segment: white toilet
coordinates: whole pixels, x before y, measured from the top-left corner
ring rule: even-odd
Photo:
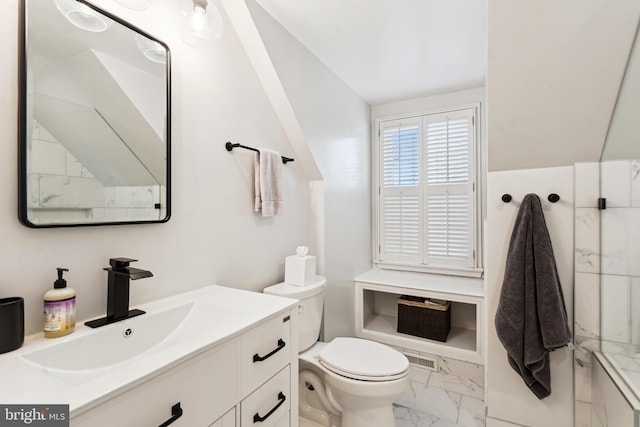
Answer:
[[[328,343],[318,342],[322,316],[326,281],[325,277],[317,276],[315,282],[305,286],[295,286],[282,283],[265,288],[263,293],[299,299],[299,368],[300,394],[299,399],[300,427],[313,426],[348,427],[395,427],[392,403],[409,388],[408,370],[409,362],[403,354],[383,344],[358,338],[338,337]]]

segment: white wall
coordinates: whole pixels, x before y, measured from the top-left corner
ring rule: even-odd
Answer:
[[[324,181],[322,186],[314,186],[313,192],[324,186],[324,274],[329,282],[325,304],[325,339],[329,340],[338,335],[352,336],[354,332],[354,303],[353,278],[371,267],[371,212],[369,106],[297,41],[265,11],[253,1],[246,1],[248,5],[281,81],[316,160]]]
[[[638,22],[640,3],[634,0],[588,0],[579,2],[548,0],[529,2],[506,0],[489,0],[488,5],[488,50],[487,75],[489,122],[489,171],[569,165],[579,162],[599,160],[609,122]]]
[[[173,68],[172,190],[172,219],[166,224],[132,225],[33,230],[20,225],[17,218],[17,176],[18,34],[18,2],[0,2],[0,37],[4,48],[0,54],[0,190],[3,199],[0,206],[0,297],[23,296],[26,300],[26,328],[29,333],[41,330],[42,295],[53,283],[56,267],[69,267],[68,282],[78,292],[78,317],[82,319],[105,314],[106,305],[106,268],[110,257],[125,256],[139,259],[138,267],[151,270],[155,276],[132,283],[132,305],[214,283],[255,290],[283,279],[284,260],[307,235],[309,188],[305,172],[294,162],[284,167],[284,216],[265,219],[253,213],[253,153],[243,150],[225,151],[224,144],[227,140],[275,149],[287,155],[291,147],[229,22],[223,40],[204,51],[184,45],[175,23],[179,13],[177,2],[157,1],[145,12],[136,12],[121,7],[111,0],[95,0],[97,4],[166,42],[172,51]]]
[[[488,231],[488,259],[486,269],[486,304],[488,316],[487,323],[487,395],[488,417],[531,427],[573,427],[573,353],[566,348],[556,350],[550,354],[552,394],[543,400],[538,400],[508,363],[506,353],[495,332],[494,320],[503,279],[508,246],[519,204],[526,193],[536,193],[541,199],[547,226],[550,235],[566,306],[569,323],[573,327],[573,176],[573,166],[524,170],[491,172],[488,177],[487,212],[489,220]],[[562,198],[555,205],[546,200],[549,193],[556,193]],[[513,198],[511,203],[502,203],[501,196],[506,193],[511,194]]]

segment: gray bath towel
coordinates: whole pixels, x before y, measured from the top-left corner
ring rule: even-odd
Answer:
[[[568,344],[571,338],[564,301],[550,239],[539,198],[534,194],[527,194],[522,201],[515,223],[509,246],[503,283],[495,319],[496,330],[498,337],[507,351],[509,363],[535,395],[541,399],[551,394],[551,379],[549,361],[549,352]]]

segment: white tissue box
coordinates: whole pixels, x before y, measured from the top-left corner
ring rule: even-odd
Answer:
[[[294,255],[285,257],[285,283],[290,285],[303,286],[309,285],[315,281],[316,271],[316,256],[300,256]]]

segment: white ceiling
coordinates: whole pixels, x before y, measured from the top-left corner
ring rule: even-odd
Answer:
[[[367,102],[373,104],[455,91],[484,85],[486,58],[486,0],[255,0],[319,59]]]

